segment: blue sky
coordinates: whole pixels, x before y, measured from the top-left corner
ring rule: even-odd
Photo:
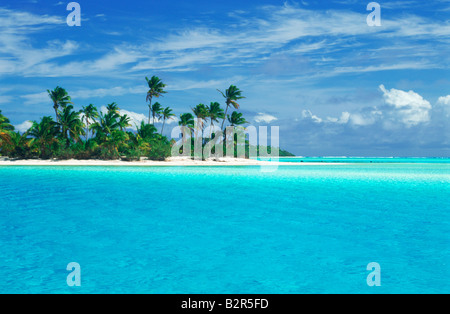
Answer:
[[[52,105],[45,91],[58,85],[67,89],[78,108],[91,102],[99,108],[114,101],[137,121],[147,114],[145,76],[158,75],[167,85],[168,94],[158,100],[162,105],[172,107],[177,115],[188,111],[197,104],[223,100],[216,89],[225,89],[231,84],[237,85],[247,98],[241,101],[242,112],[253,125],[280,125],[280,145],[298,155],[312,156],[337,155],[362,156],[450,156],[450,0],[418,1],[380,1],[382,27],[369,27],[366,22],[368,1],[354,0],[318,1],[198,1],[150,0],[108,1],[81,1],[82,27],[69,27],[66,23],[68,1],[1,0],[0,5],[0,109],[20,129],[44,115],[53,115]]]

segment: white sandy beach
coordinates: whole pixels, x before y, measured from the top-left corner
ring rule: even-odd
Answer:
[[[67,160],[58,160],[54,159],[48,160],[35,159],[23,160],[17,160],[0,157],[0,166],[247,166],[270,165],[282,164],[285,165],[291,164],[299,165],[299,163],[259,161],[257,160],[237,158],[221,158],[218,160],[212,160],[212,159],[204,161],[188,159],[189,158],[170,158],[165,161],[156,161],[146,160],[127,162],[129,161],[113,160],[77,160],[73,159]]]
[[[67,160],[58,160],[54,159],[48,160],[35,159],[21,160],[15,160],[4,157],[0,157],[0,166],[239,166],[286,165],[304,166],[307,165],[332,165],[335,163],[318,163],[314,162],[308,163],[284,162],[266,161],[262,161],[250,159],[236,158],[221,158],[218,160],[214,160],[210,159],[205,161],[195,160],[184,158],[170,158],[165,161],[156,161],[146,160],[127,162],[129,161],[113,160],[77,160],[73,159]]]

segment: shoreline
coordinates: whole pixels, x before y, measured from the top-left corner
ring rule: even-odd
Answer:
[[[344,164],[342,163],[324,163],[316,162],[307,163],[285,162],[281,162],[263,161],[250,159],[236,158],[222,158],[217,161],[212,159],[204,161],[194,160],[186,158],[169,158],[165,161],[153,161],[149,160],[133,161],[111,160],[77,160],[73,159],[65,160],[45,160],[39,159],[17,160],[1,157],[0,158],[0,166],[269,166],[292,165],[298,166],[313,165],[331,165]]]

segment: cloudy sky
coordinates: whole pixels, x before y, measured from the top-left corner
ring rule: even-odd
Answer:
[[[99,108],[114,101],[138,121],[147,114],[145,76],[158,75],[167,85],[168,94],[159,100],[163,106],[171,106],[177,115],[188,111],[197,104],[223,100],[217,89],[223,90],[231,84],[237,85],[247,98],[241,101],[242,112],[253,125],[280,126],[280,145],[298,155],[313,156],[450,156],[450,0],[430,0],[380,1],[382,27],[369,27],[366,22],[368,1],[354,0],[324,1],[320,0],[292,1],[260,0],[256,1],[218,0],[137,0],[81,1],[82,27],[69,27],[66,23],[68,1],[1,0],[0,5],[0,109],[20,129],[26,128],[28,120],[36,120],[45,115],[53,115],[52,105],[45,91],[59,85],[67,89],[77,107],[93,103]]]

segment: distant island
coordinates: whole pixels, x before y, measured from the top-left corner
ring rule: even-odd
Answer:
[[[162,161],[171,156],[171,149],[175,142],[162,134],[167,120],[174,119],[175,115],[170,107],[164,107],[158,102],[152,102],[167,93],[165,89],[166,85],[157,76],[145,77],[148,87],[146,98],[148,108],[148,121],[142,121],[135,131],[130,131],[130,117],[125,114],[121,115],[119,106],[114,102],[106,106],[106,111],[99,111],[95,105],[90,104],[77,111],[67,91],[63,88],[58,86],[53,90],[47,90],[55,114],[54,118],[50,116],[44,116],[38,121],[33,121],[31,127],[23,133],[16,131],[8,118],[4,116],[0,109],[0,156],[18,159],[53,159],[64,160],[73,159],[86,160],[90,159],[136,161],[143,159]],[[208,105],[198,104],[190,112],[181,114],[178,119],[178,125],[191,130],[191,143],[193,147],[195,135],[194,126],[197,121],[202,121],[200,127],[202,131],[209,125],[211,129],[215,126],[221,125],[221,130],[225,130],[226,126],[245,126],[249,123],[238,110],[240,106],[237,101],[244,98],[240,89],[232,85],[224,91],[218,90],[225,100],[225,109],[217,102],[212,102]],[[279,148],[279,157],[295,156]],[[251,145],[246,140],[245,145],[246,159]],[[162,121],[162,125],[159,131],[154,123]],[[215,134],[211,131],[210,138],[215,139]],[[271,154],[272,148],[266,147],[267,152]],[[225,143],[225,134],[221,140]],[[259,154],[260,147],[255,147]],[[225,154],[227,147],[223,144]]]

